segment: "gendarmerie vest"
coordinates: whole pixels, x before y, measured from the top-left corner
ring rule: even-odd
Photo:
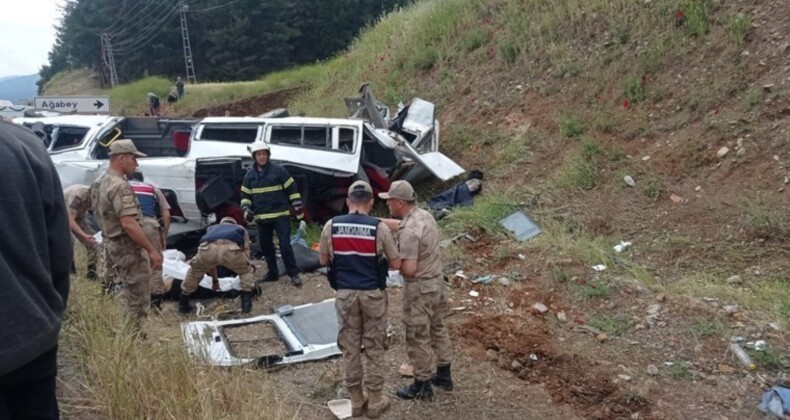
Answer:
[[[129,183],[136,195],[140,204],[140,208],[143,216],[149,217],[160,218],[161,212],[156,197],[155,191],[153,186],[147,183],[131,180]]]
[[[219,224],[208,227],[206,234],[200,240],[201,243],[219,240],[228,240],[234,242],[239,245],[240,249],[244,247],[244,240],[245,230],[243,227],[233,224],[229,224]]]
[[[370,216],[359,214],[350,214],[332,218],[333,273],[337,284],[337,289],[370,290],[381,288],[384,273],[380,268],[380,263],[376,244],[378,219]]]

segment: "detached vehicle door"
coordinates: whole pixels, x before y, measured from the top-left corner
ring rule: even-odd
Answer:
[[[435,118],[435,104],[415,97],[409,106],[401,110],[391,124],[391,128],[397,130],[402,139],[398,146],[398,152],[416,163],[412,168],[405,172],[401,178],[410,182],[414,182],[427,177],[429,172],[441,180],[446,181],[463,173],[464,169],[439,151],[439,123]]]

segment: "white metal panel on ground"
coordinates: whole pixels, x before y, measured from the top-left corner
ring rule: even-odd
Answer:
[[[250,318],[226,321],[195,321],[181,324],[182,334],[190,354],[206,364],[217,366],[229,366],[250,364],[259,365],[283,365],[324,359],[342,354],[337,346],[338,322],[333,298],[321,302],[296,306],[278,314],[264,315]],[[279,337],[288,350],[285,354],[268,355],[264,354],[254,358],[241,358],[233,355],[223,329],[264,322],[272,324],[277,331]]]

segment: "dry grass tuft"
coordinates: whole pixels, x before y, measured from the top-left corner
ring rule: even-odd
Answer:
[[[176,419],[193,418],[274,419],[299,417],[299,407],[286,402],[287,395],[282,395],[256,370],[244,368],[214,368],[197,365],[188,355],[177,328],[170,327],[155,331],[149,320],[146,340],[136,339],[124,322],[117,300],[102,295],[98,284],[77,277],[72,286],[72,292],[61,338],[61,360],[63,364],[61,378],[61,404],[65,415],[84,416],[104,418],[169,418]]]

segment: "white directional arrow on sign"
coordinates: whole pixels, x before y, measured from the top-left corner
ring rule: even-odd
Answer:
[[[110,100],[109,96],[41,96],[34,99],[35,108],[39,110],[53,111],[68,114],[110,114]]]

